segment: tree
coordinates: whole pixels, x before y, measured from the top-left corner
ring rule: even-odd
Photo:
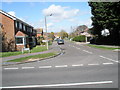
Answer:
[[[37,45],[46,45],[44,44],[46,43],[41,41],[45,39],[44,38],[43,36],[39,36],[38,38],[37,36]]]
[[[48,37],[52,39],[52,42],[54,40],[55,36],[54,37],[54,32],[51,32]]]
[[[109,40],[109,44],[119,44],[119,39],[120,41],[119,37],[120,33],[120,16],[119,12],[120,8],[120,2],[88,2],[90,7],[91,7],[91,11],[93,16],[91,18],[93,22],[92,25],[93,25],[92,34],[96,35],[99,37],[97,38],[102,38],[103,36],[101,35],[101,31],[105,29],[108,29],[110,33],[111,34],[107,37],[103,37],[108,39],[105,40]]]
[[[0,44],[1,46],[2,44],[2,52],[15,51],[15,40],[12,38],[9,39],[9,41],[6,35],[6,32],[2,31],[4,30],[0,30],[0,37],[2,40]]]
[[[80,35],[80,33],[84,32],[88,27],[85,25],[81,25],[77,27],[74,33],[75,33],[76,36]]]
[[[68,34],[65,30],[61,30],[61,32],[59,32],[59,35],[63,40],[66,36],[68,39]]]

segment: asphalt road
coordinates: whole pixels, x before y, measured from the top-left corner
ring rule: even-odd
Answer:
[[[54,58],[48,59],[46,60],[29,63],[21,64],[17,65],[7,66],[2,67],[2,82],[3,88],[32,88],[30,87],[38,88],[42,87],[43,88],[118,88],[118,62],[119,64],[118,57],[118,52],[114,52],[109,50],[103,50],[92,48],[89,47],[82,44],[78,44],[80,45],[67,41],[66,41],[64,45],[58,45],[66,52],[62,55],[60,55]],[[58,46],[56,42],[54,45],[57,46]]]

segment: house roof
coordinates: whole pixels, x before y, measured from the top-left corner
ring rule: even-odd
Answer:
[[[1,13],[14,20],[16,20],[16,17],[13,16],[7,13],[0,9],[0,13]]]
[[[20,31],[18,31],[15,36],[28,36],[26,34]]]
[[[39,28],[35,29],[37,32],[37,33],[41,33],[39,34],[43,33],[43,28]]]
[[[15,21],[19,21],[31,27],[34,27],[25,22],[21,20],[14,16],[13,16],[6,12],[0,9],[0,13],[1,13],[10,18],[14,20]]]

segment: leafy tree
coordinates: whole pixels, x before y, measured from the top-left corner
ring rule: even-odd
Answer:
[[[0,37],[2,41],[1,41],[0,45],[2,45],[2,51],[1,49],[2,52],[15,51],[15,40],[12,38],[8,39],[6,35],[6,32],[5,32],[1,30],[0,31]]]
[[[91,18],[93,22],[92,25],[93,25],[92,34],[96,35],[99,37],[97,38],[102,38],[101,33],[102,30],[107,29],[109,30],[110,34],[110,36],[108,36],[109,40],[110,40],[111,44],[119,44],[119,39],[120,41],[119,37],[120,33],[120,11],[119,13],[120,7],[120,2],[88,2],[90,7],[91,7],[91,11],[93,16]]]
[[[59,32],[59,36],[63,39],[66,37],[68,37],[68,34],[65,30],[61,30],[61,32]]]
[[[51,32],[48,37],[52,39],[52,42],[54,40],[55,36],[54,37],[54,32]]]
[[[85,25],[81,25],[77,27],[74,33],[75,33],[76,36],[80,35],[80,33],[84,32],[88,27]]]
[[[41,41],[45,39],[44,38],[43,36],[39,36],[38,38],[37,36],[37,45],[46,45],[44,44],[46,43]]]

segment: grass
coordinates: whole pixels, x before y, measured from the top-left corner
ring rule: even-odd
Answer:
[[[107,47],[103,46],[95,45],[89,44],[86,46],[95,47],[93,48],[98,48],[107,50],[111,50],[120,49],[120,48]]]
[[[34,47],[31,51],[31,53],[39,52],[46,51],[47,50],[46,46],[38,46]]]
[[[2,52],[0,53],[0,57],[6,57],[18,55],[22,54],[22,52],[21,51],[17,51],[15,52]],[[31,53],[39,52],[46,51],[47,50],[46,46],[38,46],[34,47],[31,51]],[[28,51],[24,51],[24,53],[28,53]]]
[[[57,54],[55,53],[51,52],[53,53],[48,53],[36,55],[25,57],[20,58],[12,60],[6,61],[9,62],[20,62],[25,61],[29,59],[35,59],[40,58],[38,59],[43,58],[49,57]]]

